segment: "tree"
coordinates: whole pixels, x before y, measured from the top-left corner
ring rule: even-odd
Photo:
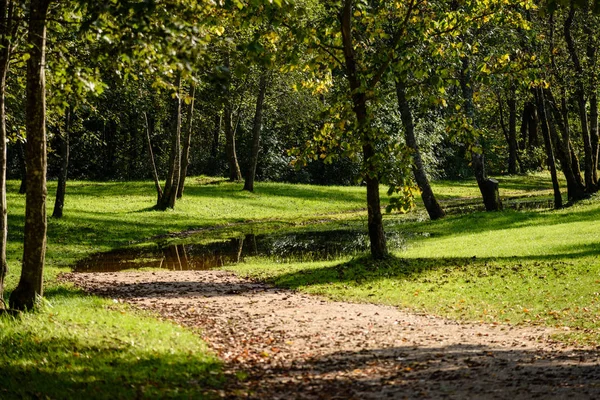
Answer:
[[[247,170],[247,172],[243,190],[253,192],[260,147],[260,136],[262,128],[262,118],[265,98],[268,82],[267,72],[263,71],[260,75],[258,87],[258,94],[256,102],[256,108],[253,121],[252,130],[252,144],[251,149],[250,164]]]
[[[27,134],[27,187],[23,261],[21,276],[18,286],[11,294],[9,302],[12,308],[20,310],[33,308],[37,296],[43,296],[43,271],[45,258],[47,221],[46,216],[46,167],[47,163],[46,146],[46,113],[45,80],[46,26],[50,0],[31,0],[28,27],[29,58],[27,62],[27,102],[26,106],[27,122],[26,126]]]
[[[6,258],[7,232],[8,232],[7,217],[6,184],[7,152],[6,101],[7,81],[7,77],[10,61],[14,50],[17,33],[20,26],[18,19],[19,7],[13,0],[0,0],[0,300],[1,306],[4,305],[4,280],[8,270],[8,266]]]

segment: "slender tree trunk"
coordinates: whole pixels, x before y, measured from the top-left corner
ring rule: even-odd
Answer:
[[[24,247],[22,273],[17,287],[10,296],[10,307],[21,310],[34,308],[36,296],[43,296],[43,271],[45,258],[47,221],[46,214],[46,169],[47,165],[46,150],[46,108],[44,67],[45,63],[46,33],[46,21],[50,0],[31,0],[30,5],[29,27],[28,41],[30,46],[29,51],[30,57],[27,62],[26,130],[27,134],[27,175],[26,212],[24,235]]]
[[[584,77],[583,69],[572,36],[571,29],[575,12],[575,8],[572,1],[570,10],[564,24],[564,34],[567,45],[568,51],[576,73],[575,86],[575,95],[578,107],[580,123],[581,123],[581,131],[584,147],[584,171],[586,191],[591,192],[595,191],[596,183],[594,180],[593,165],[593,154],[588,121],[586,105],[585,90],[583,81]]]
[[[507,101],[509,112],[508,146],[509,148],[508,173],[512,175],[517,174],[517,151],[518,147],[516,130],[517,118],[516,95],[516,88],[514,84],[511,84],[510,95]]]
[[[173,107],[174,111],[172,132],[171,139],[171,150],[169,160],[169,167],[166,182],[165,182],[163,195],[157,205],[158,210],[174,209],[176,200],[180,176],[181,162],[181,75],[179,75],[177,82],[177,94],[175,97]]]
[[[405,83],[401,78],[397,78],[396,85],[396,90],[400,113],[404,129],[406,144],[412,151],[413,162],[412,167],[413,174],[421,192],[421,197],[431,220],[439,219],[445,217],[445,212],[438,202],[431,188],[422,160],[420,151],[414,131],[414,125],[412,112],[407,99]]]
[[[537,108],[538,108],[538,113],[540,120],[547,158],[547,163],[550,170],[552,180],[554,196],[554,208],[557,209],[562,208],[562,198],[559,185],[555,163],[554,153],[550,136],[548,121],[545,104],[544,93],[542,89],[536,89],[535,92]]]
[[[151,128],[148,119],[147,113],[143,112],[144,119],[145,123],[148,151],[150,162],[152,169],[155,186],[157,193],[157,206],[161,201],[163,194],[163,192],[157,170],[151,142]]]
[[[500,210],[502,206],[499,194],[499,188],[498,181],[488,178],[485,171],[483,150],[481,153],[475,151],[471,151],[472,165],[475,177],[482,196],[484,205],[487,211],[495,211]],[[469,62],[468,58],[463,58],[460,74],[460,83],[465,106],[466,115],[474,122],[474,115],[473,92],[472,83],[469,70]],[[474,146],[481,147],[477,140]]]
[[[588,17],[582,26],[587,39],[586,53],[588,66],[589,70],[588,74],[589,78],[589,90],[590,96],[589,100],[590,106],[589,124],[590,128],[590,135],[592,151],[592,167],[593,179],[596,185],[598,185],[598,172],[599,140],[598,121],[599,117],[598,104],[597,50],[596,43],[596,29],[593,29],[595,17],[588,13]]]
[[[220,111],[215,114],[214,119],[214,128],[212,134],[211,146],[210,155],[210,161],[211,165],[209,165],[208,172],[213,175],[215,175],[217,171],[218,158],[219,138],[221,130],[222,116]]]
[[[235,131],[232,119],[233,110],[229,98],[224,110],[224,116],[226,143],[226,154],[229,167],[229,180],[233,182],[242,181],[242,176],[237,157],[235,138]]]
[[[502,99],[498,94],[499,117],[501,126],[507,145],[510,141],[509,136],[508,129],[506,125],[505,120]],[[523,173],[525,170],[523,163],[519,154],[518,150],[524,148],[520,140],[516,140],[517,146],[516,158],[519,168],[519,172]]]
[[[365,90],[361,90],[361,84],[359,80],[352,36],[352,0],[345,0],[343,9],[340,15],[341,29],[346,72],[352,96],[353,110],[356,116],[360,134],[362,138],[363,161],[366,167],[366,174],[365,178],[367,189],[368,227],[369,231],[371,254],[374,259],[381,259],[386,257],[388,253],[382,218],[379,191],[379,180],[376,166],[374,164],[375,151],[373,134],[369,125],[367,109],[367,100]]]
[[[68,176],[69,156],[70,151],[69,142],[71,119],[71,109],[67,107],[65,118],[65,125],[64,130],[60,136],[59,134],[59,147],[61,162],[60,170],[58,179],[56,197],[52,217],[55,218],[62,218],[66,191],[66,185]]]
[[[598,177],[598,167],[599,145],[598,118],[599,119],[598,101],[598,97],[596,93],[597,89],[593,87],[594,91],[590,98],[590,133],[592,152],[592,167],[593,179],[597,186],[599,184]]]
[[[253,134],[250,162],[243,190],[253,192],[257,165],[258,161],[258,156],[260,148],[260,138],[262,126],[262,117],[267,86],[267,72],[263,71],[260,77],[259,84],[259,90],[257,100],[252,132]]]
[[[523,112],[522,112],[520,132],[519,147],[521,150],[525,150],[527,146],[528,130],[528,119],[527,110],[529,102],[525,102],[523,108]]]
[[[19,189],[19,194],[25,194],[26,192],[26,161],[24,145],[22,141],[18,141],[18,155],[20,166],[21,177],[21,181]]]
[[[552,140],[553,145],[555,145],[556,152],[559,156],[563,173],[567,182],[568,197],[569,201],[580,200],[586,196],[584,184],[581,179],[581,175],[579,169],[574,170],[568,124],[564,123],[563,117],[557,104],[551,89],[544,89],[544,94],[546,114],[545,117],[548,122],[549,130]],[[562,139],[556,131],[556,125],[560,130],[562,135]]]
[[[187,129],[187,134],[185,138],[182,152],[181,171],[181,176],[179,182],[177,193],[177,197],[178,199],[182,198],[184,190],[185,184],[185,179],[187,174],[187,170],[189,165],[190,149],[193,130],[193,119],[195,96],[196,86],[192,81],[190,89],[190,94],[191,98],[188,111],[186,127]]]
[[[0,4],[0,43],[2,46],[0,49],[0,309],[5,308],[4,295],[4,281],[8,270],[8,266],[6,258],[7,234],[8,230],[7,221],[6,178],[7,160],[7,144],[6,109],[5,103],[6,93],[6,80],[9,67],[11,48],[10,33],[12,1],[2,0]]]

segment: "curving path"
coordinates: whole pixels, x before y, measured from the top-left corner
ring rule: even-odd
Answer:
[[[565,347],[548,339],[549,329],[513,327],[507,325],[465,324],[424,315],[417,315],[387,306],[335,302],[246,280],[227,271],[209,271],[66,274],[64,278],[91,292],[123,300],[144,309],[152,310],[183,325],[199,330],[204,338],[225,363],[228,375],[243,371],[248,377],[242,381],[232,378],[226,389],[216,394],[229,398],[291,399],[415,399],[600,399],[600,352],[593,349],[579,350]]]

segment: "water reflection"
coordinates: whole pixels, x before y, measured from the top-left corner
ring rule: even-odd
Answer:
[[[158,250],[133,250],[129,249],[97,254],[81,261],[74,268],[74,272],[114,272],[128,269],[151,268],[161,268],[171,270],[203,270],[243,262],[246,256],[264,256],[281,262],[292,261],[315,261],[330,260],[345,255],[353,255],[367,251],[369,247],[368,236],[362,232],[351,230],[336,230],[321,232],[305,232],[281,235],[259,235],[249,234],[245,236],[206,244],[188,244],[172,245]],[[390,249],[399,248],[403,241],[398,234],[390,233],[388,237]]]

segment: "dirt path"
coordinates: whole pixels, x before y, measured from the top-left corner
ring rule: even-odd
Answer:
[[[423,315],[415,315],[391,307],[330,301],[245,280],[223,271],[68,274],[63,277],[91,292],[124,300],[141,308],[156,311],[165,317],[201,331],[203,336],[226,364],[228,372],[245,371],[249,377],[242,382],[234,380],[221,395],[230,398],[295,399],[444,398],[459,399],[497,398],[502,399],[585,399],[600,398],[600,351],[568,349],[548,339],[549,331],[541,328],[517,328],[503,325],[463,324]]]

